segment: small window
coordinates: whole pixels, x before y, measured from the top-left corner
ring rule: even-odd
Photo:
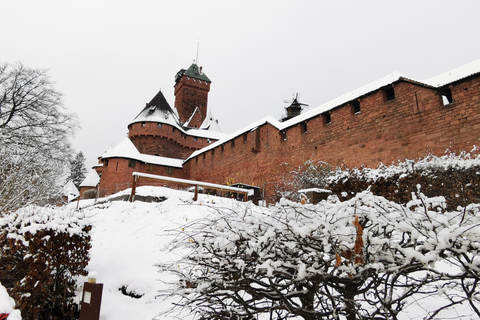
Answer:
[[[198,163],[198,157],[195,157],[195,162]]]
[[[231,147],[234,148],[235,146],[235,139],[232,139],[231,142]]]
[[[147,166],[148,170],[149,171],[154,171],[155,166],[152,164],[148,164],[148,168]]]
[[[357,114],[361,112],[360,102],[357,100],[358,101],[353,101],[352,104],[352,108],[353,114]]]
[[[145,121],[144,123],[143,121],[141,124],[141,127],[145,127],[146,125]]]
[[[173,174],[174,172],[174,168],[172,167],[168,167],[166,168],[167,174]]]
[[[157,127],[160,128],[162,128],[162,124],[161,123],[157,123]]]
[[[206,153],[203,153],[203,158],[205,161],[206,157]]]
[[[209,144],[213,141],[211,139],[207,139],[207,141]]]
[[[222,143],[221,148],[221,152],[225,151],[224,150],[224,145]]]
[[[136,161],[131,159],[129,161],[128,167],[133,168],[135,168],[136,164]]]
[[[300,124],[301,133],[303,134],[306,134],[307,132],[307,122],[305,121],[301,123]]]
[[[193,137],[194,142],[195,141],[198,141],[198,137]]]
[[[173,128],[172,126],[172,132],[175,132],[176,131],[174,126]]]
[[[215,149],[212,149],[212,155],[213,157],[215,153]]]
[[[331,114],[328,112],[323,114],[324,118],[325,124],[330,124],[331,122]]]
[[[104,166],[108,166],[109,162],[109,159],[105,159],[103,160]]]
[[[395,99],[395,92],[393,86],[388,86],[390,87],[385,88],[384,93],[385,91],[385,97],[386,101],[390,101]]]
[[[280,136],[281,142],[285,141],[287,140],[287,136],[286,131],[280,131]]]
[[[448,105],[452,103],[453,103],[453,99],[451,91],[449,88],[444,88],[441,93],[442,97],[442,101],[443,105]]]
[[[248,135],[249,134],[245,133],[243,135],[243,141],[244,143],[248,141]]]

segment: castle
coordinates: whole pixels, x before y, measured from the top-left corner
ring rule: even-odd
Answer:
[[[175,103],[173,109],[159,91],[128,126],[128,137],[99,158],[100,164],[95,168],[101,177],[98,188],[99,196],[105,196],[132,187],[132,172],[138,172],[222,184],[233,181],[259,189],[267,202],[274,202],[274,189],[283,173],[310,160],[321,160],[330,164],[345,167],[371,166],[375,167],[382,163],[388,164],[394,161],[423,157],[429,154],[442,155],[448,150],[452,152],[469,151],[477,144],[480,137],[480,60],[425,81],[417,81],[395,73],[339,97],[307,112],[301,113],[301,106],[295,99],[287,111],[287,116],[280,121],[270,117],[263,118],[234,133],[226,135],[220,132],[217,121],[213,118],[207,104],[211,81],[194,62],[187,70],[182,69],[175,76]]]

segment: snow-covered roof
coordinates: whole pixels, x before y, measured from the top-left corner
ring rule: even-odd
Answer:
[[[418,81],[402,76],[399,72],[395,72],[336,98],[326,103],[290,119],[284,122],[280,122],[272,117],[268,116],[257,121],[233,133],[228,135],[214,143],[191,154],[186,161],[216,147],[221,145],[230,140],[245,133],[253,130],[257,127],[262,125],[268,123],[275,127],[279,130],[283,130],[290,127],[331,110],[342,105],[399,81],[405,81],[428,87],[437,88],[475,74],[480,73],[480,60],[479,60],[424,81]]]
[[[100,181],[100,178],[96,170],[93,169],[89,171],[89,172],[85,178],[80,185],[80,187],[96,187]]]
[[[130,124],[134,123],[143,122],[156,122],[165,124],[169,124],[176,127],[180,130],[182,130],[179,121],[178,112],[172,108],[170,106],[166,100],[162,92],[160,90],[150,102],[146,104],[145,108],[138,114]]]
[[[171,108],[160,90],[157,94],[135,118],[130,124],[142,122],[153,122],[171,125],[186,135],[218,140],[224,137],[224,135],[221,131],[216,120],[213,117],[210,112],[208,117],[204,121],[199,129],[195,128],[189,128],[188,123],[194,115],[198,108],[194,112],[189,120],[183,125],[180,124],[178,113],[175,108]]]
[[[124,158],[136,160],[146,163],[181,168],[183,167],[183,160],[158,156],[143,154],[141,154],[129,138],[124,138],[121,142],[114,147],[108,150],[102,157],[103,159],[114,158]]]
[[[446,72],[431,78],[419,82],[431,85],[431,86],[440,87],[457,81],[468,77],[475,74],[480,73],[480,60],[477,60],[462,66]]]
[[[63,187],[62,191],[62,195],[67,197],[67,201],[70,201],[76,198],[80,195],[79,191],[72,180],[71,180]]]
[[[218,120],[214,118],[211,112],[210,110],[206,119],[205,119],[200,128],[201,129],[205,130],[209,130],[211,132],[213,131],[218,132],[222,132],[218,124]]]

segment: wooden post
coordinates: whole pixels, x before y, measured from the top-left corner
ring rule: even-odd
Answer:
[[[134,175],[133,177],[132,192],[131,190],[130,202],[133,202],[134,200],[136,190],[137,182],[137,178],[139,177]]]
[[[100,320],[100,314],[101,304],[102,298],[103,284],[98,284],[94,282],[90,282],[91,280],[90,278],[88,282],[84,283],[83,295],[82,296],[80,316],[80,320]]]
[[[196,184],[195,187],[194,195],[194,199],[192,200],[197,201],[198,201],[198,184]]]

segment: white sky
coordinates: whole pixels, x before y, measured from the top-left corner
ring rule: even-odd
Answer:
[[[65,105],[79,117],[81,127],[72,143],[77,152],[82,150],[87,158],[87,168],[91,167],[106,150],[120,142],[127,135],[127,126],[161,88],[170,105],[174,105],[173,88],[176,71],[189,67],[196,55],[198,41],[200,42],[199,63],[212,82],[209,98],[209,106],[224,132],[231,133],[266,115],[280,118],[286,105],[283,101],[299,91],[301,101],[312,108],[395,71],[417,80],[431,77],[480,58],[479,21],[480,1],[407,0],[397,1],[307,1],[261,0],[224,1],[159,1],[89,1],[18,1],[0,0],[0,62],[20,62],[34,68],[47,68],[57,87],[65,96]]]

